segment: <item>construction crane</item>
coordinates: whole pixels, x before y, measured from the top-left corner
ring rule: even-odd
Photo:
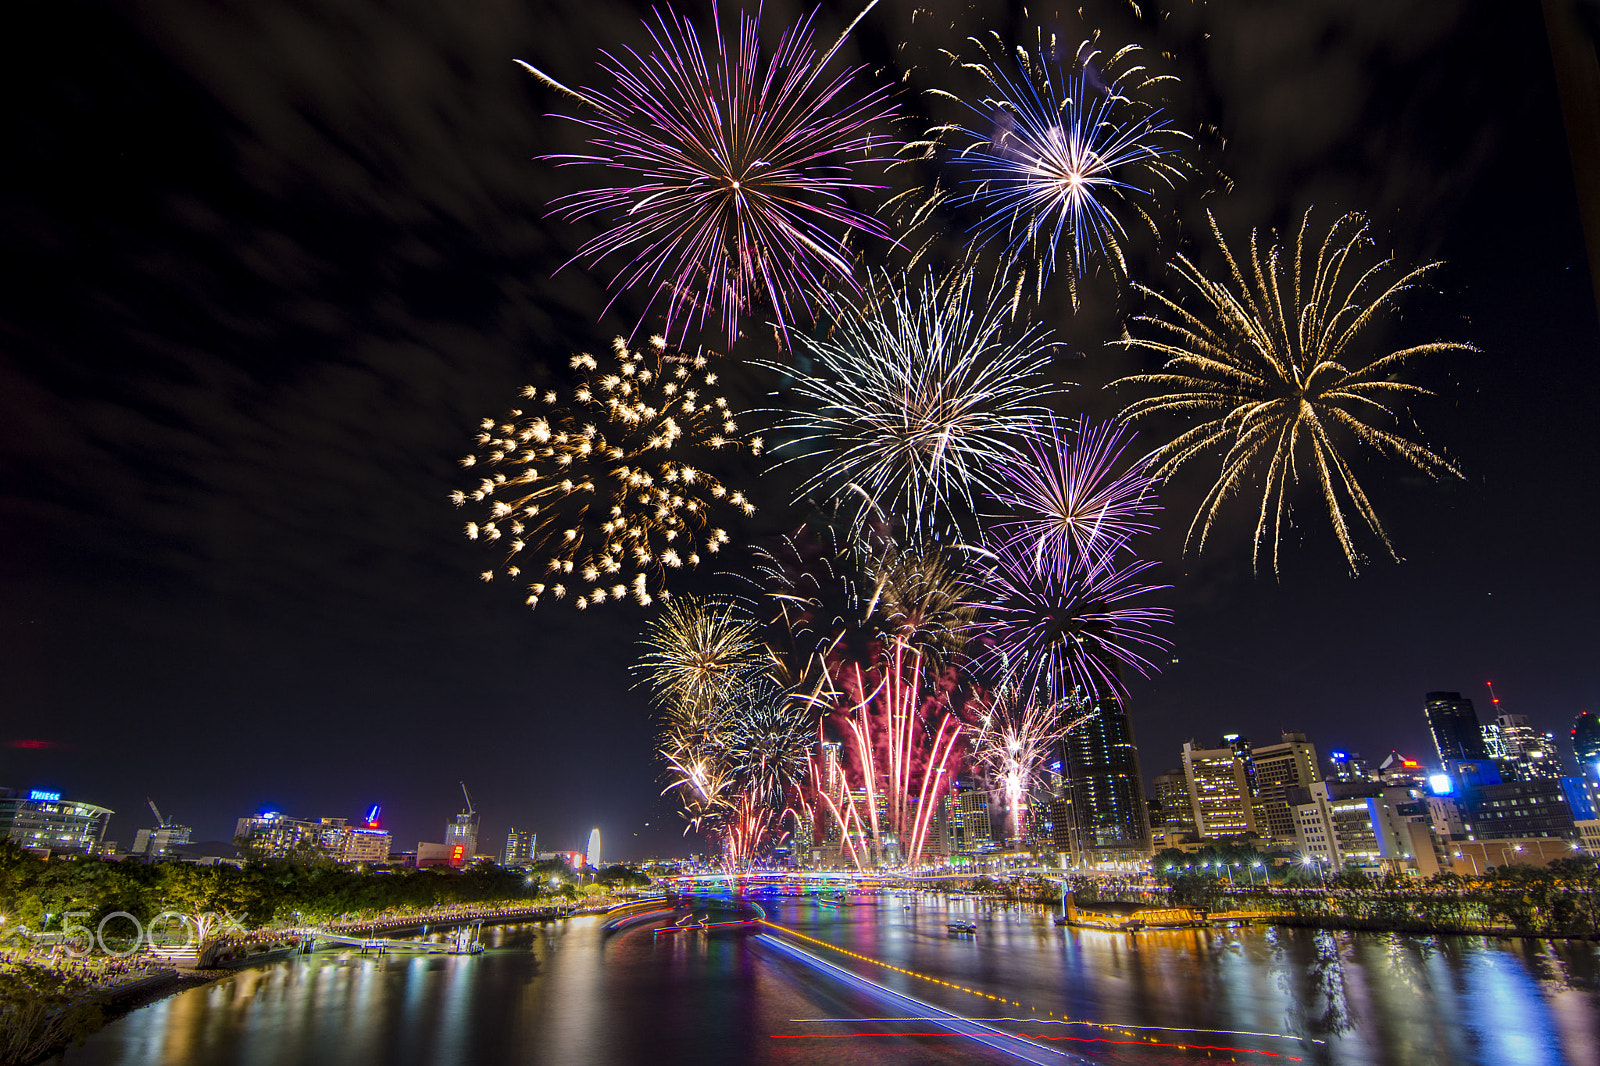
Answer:
[[[167,819],[164,818],[151,797],[147,797],[147,803],[155,817],[159,828],[168,828],[170,824]]]
[[[466,813],[470,816],[476,813],[469,793],[463,780],[459,783],[465,797],[467,805]]]

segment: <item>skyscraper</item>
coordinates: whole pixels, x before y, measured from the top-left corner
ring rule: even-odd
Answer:
[[[1062,741],[1062,793],[1069,800],[1067,829],[1074,863],[1139,862],[1149,859],[1151,848],[1148,814],[1131,724],[1118,699],[1113,696],[1100,696],[1092,703],[1093,716],[1070,731]]]
[[[1552,734],[1542,733],[1533,728],[1524,714],[1499,714],[1493,723],[1483,726],[1486,752],[1497,764],[1504,779],[1525,781],[1561,777],[1560,761]]]
[[[599,828],[594,828],[589,835],[585,855],[585,859],[588,866],[593,869],[599,869],[601,857],[601,834]]]
[[[1471,700],[1462,698],[1459,692],[1436,691],[1426,694],[1424,712],[1442,765],[1456,759],[1485,759],[1489,757],[1485,746],[1481,727]]]
[[[1183,766],[1198,833],[1204,837],[1229,836],[1258,831],[1255,817],[1254,802],[1244,761],[1232,745],[1202,749],[1192,739],[1183,745]]]
[[[1254,748],[1252,754],[1255,775],[1257,831],[1278,841],[1294,841],[1297,837],[1294,812],[1287,800],[1287,791],[1292,788],[1308,786],[1319,779],[1316,750],[1303,733],[1283,733],[1281,743]]]
[[[1583,711],[1576,717],[1571,733],[1571,738],[1574,754],[1583,775],[1600,780],[1600,718],[1588,711]]]
[[[507,867],[518,867],[531,865],[537,852],[536,833],[531,830],[520,831],[514,828],[509,828],[504,854],[503,865]]]
[[[1160,828],[1169,832],[1197,833],[1193,808],[1189,794],[1187,778],[1181,768],[1175,768],[1156,776],[1154,780],[1156,798],[1160,806]]]

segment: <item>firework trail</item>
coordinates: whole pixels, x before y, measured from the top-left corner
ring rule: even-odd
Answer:
[[[989,777],[1005,797],[1009,838],[1016,841],[1023,837],[1023,821],[1034,782],[1056,754],[1055,744],[1085,718],[1070,719],[1069,715],[1080,705],[1075,698],[1042,702],[1009,677],[996,686],[973,731],[972,758],[974,766]]]
[[[974,510],[974,493],[997,485],[994,470],[1015,454],[1016,443],[1046,411],[1038,402],[1067,388],[1045,374],[1052,344],[1048,332],[1034,325],[1005,336],[1010,308],[999,291],[975,298],[970,274],[937,283],[930,272],[919,281],[885,278],[884,299],[864,309],[846,309],[828,335],[796,338],[812,369],[795,371],[783,366],[795,399],[780,427],[788,457],[778,464],[821,459],[821,467],[800,486],[799,497],[816,491],[832,503],[855,513],[856,526],[894,516],[917,539],[964,525]]]
[[[710,394],[717,380],[704,355],[687,355],[670,348],[658,337],[651,342],[650,353],[630,350],[621,338],[614,343],[614,368],[585,353],[572,358],[572,364],[585,378],[564,405],[558,392],[525,388],[524,396],[548,413],[513,410],[502,420],[484,419],[477,441],[483,451],[462,460],[463,466],[485,468],[476,488],[451,494],[456,505],[481,505],[485,514],[466,525],[467,537],[506,546],[502,572],[512,578],[531,576],[526,603],[535,607],[547,595],[559,600],[570,593],[579,608],[628,597],[649,605],[667,570],[694,566],[729,542],[728,533],[712,524],[712,513],[723,506],[748,515],[755,510],[746,497],[695,465],[722,449],[744,447],[759,455],[763,445],[759,436],[743,444],[725,398]]]
[[[1258,570],[1269,539],[1273,571],[1279,571],[1283,529],[1291,513],[1290,495],[1304,467],[1310,467],[1348,564],[1354,572],[1360,562],[1345,507],[1352,508],[1395,559],[1399,558],[1341,446],[1341,436],[1431,475],[1460,474],[1454,463],[1375,421],[1398,422],[1393,402],[1431,393],[1395,379],[1418,356],[1476,349],[1462,343],[1435,341],[1390,352],[1374,350],[1373,327],[1394,312],[1400,297],[1441,264],[1434,262],[1392,278],[1392,259],[1359,267],[1360,250],[1372,244],[1364,218],[1348,213],[1334,222],[1313,254],[1308,248],[1312,214],[1308,209],[1292,250],[1273,242],[1264,249],[1253,231],[1247,261],[1237,259],[1212,218],[1212,230],[1230,271],[1230,282],[1210,280],[1191,260],[1179,255],[1173,270],[1197,298],[1195,310],[1144,286],[1138,287],[1158,303],[1158,314],[1137,317],[1165,339],[1133,337],[1122,343],[1155,352],[1166,360],[1161,373],[1131,375],[1116,383],[1155,388],[1157,394],[1131,403],[1119,415],[1126,421],[1167,414],[1198,422],[1149,457],[1154,475],[1166,479],[1191,459],[1222,456],[1221,467],[1190,528],[1188,543],[1202,549],[1224,502],[1248,489],[1261,492],[1252,558]]]
[[[1159,669],[1145,656],[1171,646],[1153,627],[1171,620],[1170,609],[1139,604],[1144,595],[1170,587],[1142,584],[1138,577],[1155,563],[1145,561],[1119,562],[1079,557],[1065,570],[1037,566],[1030,548],[1013,546],[983,553],[971,573],[972,605],[980,615],[968,628],[968,643],[982,648],[975,659],[994,677],[1012,677],[1021,689],[1055,701],[1078,692],[1127,694],[1118,673],[1125,666],[1147,677]]]
[[[1136,217],[1154,233],[1157,225],[1142,203],[1158,183],[1172,188],[1181,177],[1183,163],[1176,150],[1190,139],[1160,118],[1160,111],[1140,99],[1159,83],[1177,79],[1154,75],[1138,62],[1139,47],[1130,45],[1107,57],[1089,40],[1069,54],[1053,34],[1047,43],[1042,33],[1036,51],[1006,49],[997,34],[984,49],[986,62],[962,64],[984,77],[990,93],[968,109],[990,122],[987,132],[955,127],[951,132],[966,142],[956,157],[972,175],[969,192],[959,199],[984,213],[972,236],[979,245],[1004,240],[1004,256],[1013,264],[1025,259],[1035,266],[1041,290],[1062,256],[1077,303],[1077,281],[1098,261],[1106,261],[1120,279],[1128,273],[1122,244],[1128,234],[1117,212]]]
[[[1142,460],[1123,464],[1122,457],[1135,436],[1126,427],[1113,423],[1094,423],[1085,418],[1064,424],[1051,414],[1023,444],[1020,456],[998,467],[998,486],[990,496],[1013,516],[994,520],[990,526],[1005,548],[1031,551],[1036,567],[1059,571],[1070,569],[1074,559],[1102,560],[1126,546],[1131,537],[1157,529],[1150,517],[1160,510],[1153,496],[1154,480]]]
[[[727,39],[714,6],[712,43],[708,50],[687,18],[658,8],[647,55],[629,49],[598,64],[616,83],[610,92],[570,89],[528,64],[521,64],[543,82],[587,105],[589,114],[574,119],[591,130],[593,154],[550,156],[561,165],[597,165],[624,184],[585,189],[554,201],[551,207],[567,221],[596,217],[609,227],[579,248],[576,258],[592,263],[615,258],[623,261],[609,284],[618,292],[644,285],[665,303],[666,332],[672,334],[719,317],[731,347],[740,321],[759,301],[772,309],[781,335],[793,321],[810,320],[818,306],[831,306],[830,287],[856,288],[844,235],[855,231],[888,238],[878,219],[849,205],[849,191],[878,188],[863,181],[863,164],[892,161],[894,144],[869,128],[894,114],[887,87],[858,88],[859,66],[830,76],[824,72],[844,38],[824,55],[812,46],[814,12],[783,32],[773,53],[764,57],[759,39],[760,13],[740,15],[736,37]]]

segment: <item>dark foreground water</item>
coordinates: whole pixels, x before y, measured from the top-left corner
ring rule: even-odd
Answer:
[[[324,952],[253,970],[131,1012],[64,1056],[70,1066],[230,1066],[523,1063],[683,1066],[719,1063],[851,1064],[989,1062],[1164,1064],[1206,1061],[1584,1066],[1600,1063],[1600,996],[1595,948],[1590,944],[1259,929],[1130,934],[1058,929],[1043,909],[977,910],[969,901],[862,896],[861,905],[837,909],[792,899],[766,903],[772,921],[856,956],[785,934],[697,932],[656,936],[650,926],[606,934],[597,919],[486,930],[489,950],[477,957],[374,957]],[[953,938],[945,926],[952,915],[976,918],[977,935]]]

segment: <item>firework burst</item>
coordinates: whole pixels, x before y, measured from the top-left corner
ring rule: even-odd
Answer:
[[[1052,346],[1048,332],[1034,325],[1005,336],[1010,308],[999,291],[975,298],[969,274],[936,285],[930,272],[919,282],[887,278],[882,299],[864,309],[846,309],[829,335],[799,337],[800,347],[815,369],[789,372],[796,406],[781,423],[787,462],[820,458],[822,465],[798,490],[801,496],[814,492],[855,513],[857,525],[892,514],[917,538],[964,525],[973,513],[973,492],[994,487],[997,465],[1015,454],[1016,443],[1046,411],[1038,401],[1066,389],[1045,374]]]
[[[1154,233],[1156,224],[1144,205],[1156,183],[1172,187],[1183,174],[1178,149],[1189,138],[1160,118],[1160,110],[1141,101],[1158,83],[1177,79],[1152,74],[1138,62],[1139,47],[1129,45],[1107,57],[1089,40],[1070,53],[1052,36],[1048,42],[1042,36],[1034,53],[1018,48],[1010,56],[997,35],[985,49],[987,62],[963,64],[983,76],[991,93],[969,109],[991,122],[986,133],[958,127],[954,132],[967,141],[957,157],[972,173],[964,200],[985,213],[973,234],[978,244],[1004,240],[1004,254],[1011,263],[1025,258],[1035,265],[1041,288],[1062,258],[1077,300],[1076,280],[1102,259],[1122,278],[1128,273],[1122,244],[1128,234],[1118,213],[1138,218]]]
[[[1013,679],[1007,678],[995,688],[973,731],[972,752],[973,765],[990,778],[1005,797],[1009,837],[1016,841],[1022,838],[1023,820],[1034,781],[1056,754],[1055,744],[1083,719],[1071,720],[1070,714],[1078,705],[1078,700],[1041,701]]]
[[[1312,470],[1339,543],[1353,572],[1360,562],[1346,509],[1352,509],[1398,561],[1398,556],[1340,444],[1342,436],[1432,476],[1460,473],[1454,463],[1378,422],[1398,423],[1394,402],[1431,393],[1395,379],[1417,357],[1474,348],[1440,340],[1393,351],[1374,350],[1374,327],[1393,312],[1400,297],[1441,264],[1431,263],[1393,278],[1392,260],[1358,267],[1359,251],[1372,244],[1364,219],[1351,213],[1335,221],[1313,254],[1307,247],[1312,213],[1306,212],[1292,251],[1272,242],[1265,250],[1252,232],[1247,263],[1236,258],[1212,218],[1211,226],[1233,282],[1210,280],[1194,263],[1180,255],[1173,270],[1199,300],[1196,311],[1141,285],[1162,313],[1138,317],[1163,338],[1130,338],[1122,343],[1156,353],[1166,360],[1162,373],[1131,375],[1117,383],[1156,388],[1158,394],[1129,404],[1120,415],[1125,421],[1170,414],[1198,423],[1150,456],[1153,472],[1165,480],[1189,460],[1222,456],[1221,468],[1189,529],[1189,543],[1202,549],[1224,502],[1247,489],[1261,491],[1252,557],[1258,569],[1269,539],[1273,571],[1278,572],[1284,526],[1291,516],[1290,496],[1304,466]]]
[[[507,549],[500,571],[512,579],[529,576],[527,603],[535,607],[545,595],[560,599],[570,594],[579,607],[630,597],[648,605],[668,570],[694,566],[730,540],[711,520],[717,508],[751,514],[755,507],[744,497],[695,464],[722,449],[744,447],[759,455],[760,437],[742,443],[726,399],[712,394],[717,379],[705,356],[679,353],[657,337],[648,352],[630,350],[619,337],[606,370],[592,354],[575,355],[571,364],[584,378],[564,406],[558,391],[523,390],[541,412],[512,411],[503,419],[484,419],[478,439],[481,451],[462,460],[464,466],[481,468],[483,477],[475,488],[451,494],[455,504],[480,506],[485,513],[465,526],[469,539],[489,541]]]
[[[710,707],[719,704],[756,665],[761,657],[761,646],[755,638],[756,623],[729,604],[686,597],[671,600],[659,616],[648,624],[643,642],[648,650],[639,664],[660,703],[675,707]]]
[[[1076,691],[1127,694],[1118,672],[1125,666],[1147,677],[1159,669],[1145,656],[1171,646],[1153,627],[1171,621],[1171,610],[1139,603],[1146,594],[1170,587],[1143,584],[1138,577],[1155,564],[1140,560],[1121,564],[1109,559],[1078,558],[1065,571],[1037,566],[1030,548],[1013,546],[985,554],[974,569],[972,606],[979,611],[979,618],[969,626],[969,643],[981,646],[977,661],[994,676],[1012,677],[1024,692],[1036,692],[1049,699],[1062,700]]]
[[[999,485],[990,496],[1009,511],[1012,516],[991,523],[1005,547],[1031,551],[1035,566],[1063,572],[1078,558],[1100,560],[1122,548],[1132,536],[1155,531],[1151,516],[1160,510],[1153,496],[1154,480],[1142,460],[1124,464],[1121,458],[1134,438],[1130,430],[1115,423],[1094,423],[1082,418],[1066,425],[1051,415],[1024,444],[1020,458],[999,466]]]
[[[759,39],[760,13],[741,15],[735,40],[724,39],[719,15],[713,7],[714,39],[708,50],[687,18],[661,9],[649,30],[655,47],[643,56],[629,47],[619,59],[608,54],[599,66],[616,82],[613,91],[571,90],[524,63],[539,79],[587,105],[591,115],[574,119],[591,129],[594,154],[551,156],[562,165],[596,165],[627,183],[580,191],[555,201],[552,207],[567,220],[601,217],[610,226],[581,247],[576,258],[596,263],[615,256],[626,260],[610,281],[614,291],[646,286],[663,301],[668,333],[719,315],[731,346],[741,317],[760,301],[772,309],[780,330],[830,304],[830,287],[856,288],[844,235],[854,231],[887,238],[878,219],[849,205],[849,191],[876,188],[863,181],[862,164],[891,161],[895,145],[869,128],[894,114],[887,87],[858,89],[859,66],[830,76],[825,72],[839,45],[821,55],[812,45],[812,15],[785,30],[771,55],[764,57]]]

